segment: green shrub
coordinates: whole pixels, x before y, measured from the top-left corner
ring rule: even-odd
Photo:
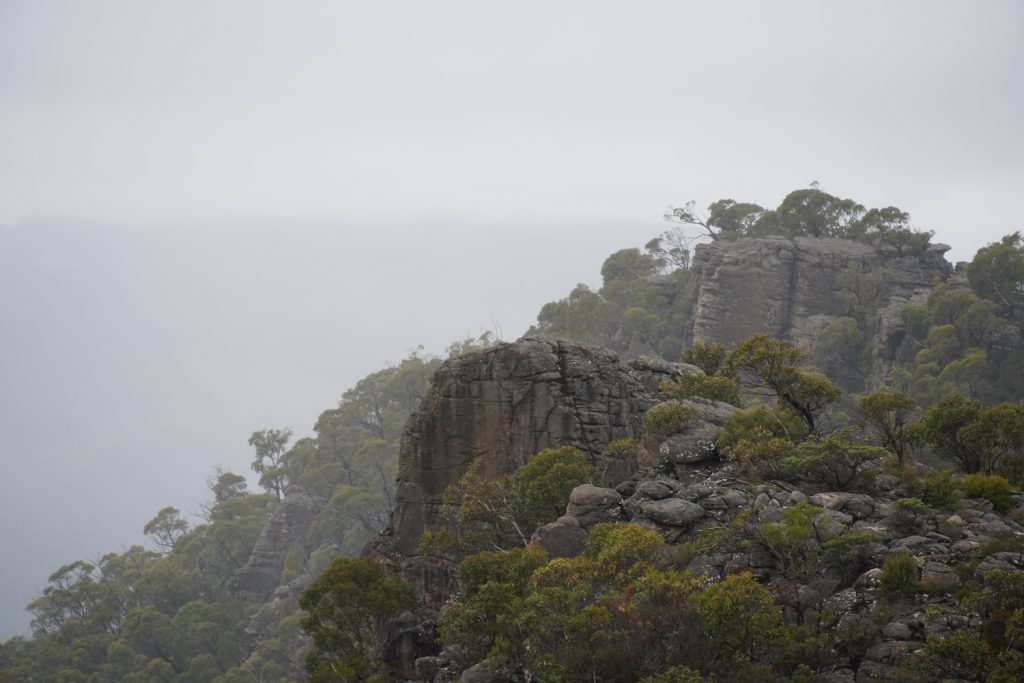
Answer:
[[[696,671],[684,666],[674,666],[661,673],[641,679],[640,683],[704,683],[705,679]]]
[[[1013,488],[1009,481],[1000,475],[968,474],[961,479],[961,485],[966,495],[973,498],[985,498],[992,502],[994,509],[1000,512],[1007,512],[1012,505],[1011,493]]]
[[[669,402],[654,406],[645,413],[642,420],[642,433],[652,444],[659,443],[668,437],[684,431],[689,422],[697,418],[697,410],[693,406]]]
[[[816,679],[816,673],[812,668],[805,664],[800,664],[794,672],[790,680],[790,683],[814,683]]]
[[[610,442],[603,451],[602,455],[609,458],[624,459],[634,458],[638,455],[640,448],[639,444],[633,437],[624,437]]]
[[[954,470],[950,468],[941,470],[936,470],[929,472],[925,475],[921,484],[920,498],[925,503],[936,508],[951,510],[956,510],[962,498],[962,493],[959,482],[954,477]]]
[[[884,596],[891,600],[896,600],[912,596],[918,592],[918,572],[916,563],[913,557],[906,553],[895,553],[887,556],[883,563],[880,581],[880,587]]]
[[[778,438],[793,442],[798,441],[805,437],[807,432],[802,423],[790,410],[776,406],[759,405],[743,410],[735,411],[726,418],[722,431],[717,438],[716,442],[720,450],[727,453],[730,448],[743,439],[753,442],[762,441],[771,438]]]
[[[854,439],[851,429],[843,429],[823,437],[813,436],[798,445],[792,455],[783,459],[781,463],[782,472],[789,476],[819,482],[833,489],[846,489],[863,477],[864,470],[873,463],[883,460],[887,450],[865,444]]]
[[[822,545],[820,557],[822,564],[834,572],[851,580],[861,573],[867,560],[870,544],[878,540],[873,532],[850,529],[827,541]]]
[[[669,398],[684,400],[695,396],[711,400],[724,402],[736,406],[741,405],[739,385],[733,380],[726,377],[695,374],[687,374],[676,378],[663,381],[660,386],[660,391]]]
[[[709,376],[719,374],[723,368],[727,354],[725,345],[712,342],[697,342],[690,347],[685,349],[682,353],[683,362],[696,366]]]
[[[793,441],[803,437],[806,433],[801,421],[787,409],[776,406],[765,406],[761,405],[745,410],[735,411],[726,420],[716,440],[717,447],[729,460],[741,463],[751,476],[762,476],[778,474],[781,459],[790,454],[795,446]]]
[[[795,505],[784,508],[782,512],[784,523],[762,522],[758,530],[758,535],[762,544],[771,551],[783,575],[793,577],[809,560],[807,542],[818,535],[816,521],[823,508],[801,501]]]
[[[920,525],[920,516],[928,512],[929,508],[923,501],[918,498],[901,498],[894,503],[889,516],[890,525],[896,530],[905,532],[916,530]]]
[[[930,636],[925,647],[925,656],[922,662],[923,673],[933,680],[949,680],[953,677],[960,680],[985,680],[990,664],[990,654],[984,642],[978,638],[973,629],[958,629],[947,637]]]
[[[517,516],[531,526],[536,527],[556,519],[563,514],[572,489],[579,485],[596,481],[599,473],[576,448],[569,446],[545,449],[530,457],[528,461],[514,472],[510,479],[510,487],[514,500],[513,509]]]
[[[726,454],[728,459],[740,463],[748,474],[754,477],[761,477],[778,474],[780,469],[780,464],[785,457],[790,454],[795,446],[792,442],[785,439],[772,437],[764,440],[754,441],[743,439],[729,448]]]

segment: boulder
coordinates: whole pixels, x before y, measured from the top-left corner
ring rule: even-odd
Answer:
[[[715,441],[722,428],[708,422],[697,420],[682,433],[674,435],[665,440],[658,448],[659,462],[670,465],[688,465],[712,460],[718,458],[718,453]]]
[[[636,488],[636,495],[644,497],[651,500],[659,500],[670,497],[678,490],[679,484],[675,480],[663,479],[655,479],[642,481]]]
[[[570,557],[578,555],[583,551],[587,534],[576,517],[565,515],[552,522],[542,526],[535,531],[529,542],[539,544],[546,551],[551,558],[562,557]]]
[[[616,490],[608,488],[598,487],[591,484],[584,484],[574,488],[571,492],[570,497],[570,505],[583,509],[594,508],[605,508],[620,504],[622,500],[621,496]]]
[[[587,529],[598,523],[618,520],[622,518],[622,496],[614,489],[598,487],[590,484],[584,484],[573,489],[570,495],[570,501],[566,510],[566,514],[576,518],[583,529]]]
[[[511,673],[502,665],[493,664],[487,659],[464,670],[458,680],[461,683],[504,683],[513,680]]]
[[[923,589],[929,593],[943,594],[955,591],[960,585],[960,580],[958,574],[954,568],[944,563],[938,562],[926,562],[922,569],[920,582]]]
[[[647,501],[640,504],[640,510],[645,517],[659,524],[674,527],[683,527],[691,525],[701,519],[705,513],[704,508],[695,503],[677,498],[667,498],[669,499]]]

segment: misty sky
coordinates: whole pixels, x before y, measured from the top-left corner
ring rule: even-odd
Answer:
[[[0,639],[28,629],[23,608],[60,564],[143,542],[142,525],[165,504],[197,512],[213,466],[246,471],[249,433],[263,427],[291,427],[301,434],[359,377],[405,356],[420,343],[435,353],[457,338],[497,326],[507,339],[522,334],[544,302],[565,295],[577,281],[596,283],[602,257],[619,248],[641,245],[666,228],[660,217],[670,204],[730,197],[774,207],[788,191],[819,181],[824,190],[874,206],[898,205],[964,260],[985,243],[1024,226],[1019,203],[1024,187],[1024,8],[1019,2],[702,3],[666,2],[63,2],[0,0],[0,456],[7,485],[0,506]]]

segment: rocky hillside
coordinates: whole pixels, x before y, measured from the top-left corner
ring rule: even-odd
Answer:
[[[776,590],[776,598],[794,620],[803,612],[824,609],[822,626],[837,655],[834,665],[814,680],[838,683],[894,680],[897,670],[924,656],[927,638],[947,638],[965,626],[980,639],[983,621],[978,611],[960,607],[954,596],[967,580],[979,581],[992,569],[1015,571],[1024,568],[1024,556],[1018,547],[1002,546],[1000,539],[1024,533],[1018,522],[994,512],[991,501],[981,498],[962,500],[956,510],[916,511],[911,520],[899,512],[899,480],[886,474],[878,478],[874,494],[797,488],[784,482],[751,482],[733,465],[690,468],[681,478],[648,472],[613,489],[583,485],[574,490],[565,516],[538,531],[534,539],[554,557],[579,554],[584,547],[586,531],[599,521],[622,520],[654,529],[675,545],[693,543],[709,530],[734,529],[737,536],[694,556],[685,567],[695,575],[712,581],[747,571]],[[851,531],[869,533],[854,576],[844,581],[839,570],[809,576],[803,567],[794,567],[778,548],[756,537],[765,524],[787,528],[787,513],[802,503],[810,505],[811,536],[806,540],[806,548],[819,548]],[[881,580],[887,556],[909,556],[914,580],[922,589],[910,599],[893,604],[886,599]],[[746,533],[753,544],[740,543]],[[1016,497],[1018,513],[1024,499]]]
[[[553,340],[527,339],[448,361],[435,376],[431,391],[405,428],[400,456],[400,491],[390,527],[371,545],[370,554],[404,575],[419,595],[420,608],[395,623],[390,659],[397,676],[415,680],[460,681],[525,680],[520,661],[468,663],[458,649],[438,651],[436,625],[437,612],[457,591],[453,563],[417,550],[424,534],[437,529],[443,491],[457,482],[473,462],[490,475],[513,472],[532,453],[551,446],[573,445],[604,472],[602,485],[586,484],[573,488],[564,516],[537,529],[532,538],[552,559],[583,554],[591,530],[603,522],[629,523],[655,532],[677,550],[673,562],[706,582],[749,573],[768,589],[789,624],[813,623],[822,659],[810,681],[930,680],[926,666],[941,666],[926,645],[967,630],[975,639],[992,623],[979,606],[969,607],[955,597],[968,584],[976,588],[992,569],[1015,572],[1024,566],[1019,519],[1024,498],[1015,494],[1010,515],[995,512],[991,500],[951,495],[930,505],[908,501],[915,478],[877,472],[858,490],[829,490],[819,479],[753,480],[739,465],[722,460],[713,443],[734,407],[700,398],[660,405],[685,405],[691,417],[681,429],[646,442],[636,461],[602,462],[608,442],[624,437],[641,438],[640,417],[661,401],[655,389],[661,379],[700,371],[692,366],[637,360],[623,361],[604,350]],[[903,562],[903,584],[893,586],[894,562]]]
[[[953,269],[928,234],[910,230],[901,211],[887,227],[861,207],[826,231],[809,232],[799,191],[772,212],[744,204],[758,222],[730,219],[735,203],[714,204],[727,213],[707,222],[720,238],[689,253],[686,243],[659,239],[608,257],[598,292],[579,285],[567,299],[546,304],[530,337],[495,345],[487,335],[453,345],[448,361],[416,355],[364,378],[316,421],[315,436],[291,443],[289,430],[264,429],[251,436],[263,493],[249,493],[241,475],[222,471],[211,485],[212,501],[195,527],[168,506],[145,526],[158,549],[139,547],[59,568],[31,609],[35,636],[0,644],[0,680],[72,680],[70,671],[97,680],[150,681],[337,680],[384,674],[422,681],[603,680],[667,683],[740,680],[817,681],[1024,680],[1023,499],[1010,488],[1024,482],[1024,248],[1018,233],[981,249],[971,263]]]

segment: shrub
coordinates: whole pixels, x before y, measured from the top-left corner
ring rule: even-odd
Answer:
[[[962,494],[959,482],[953,478],[954,472],[952,468],[930,471],[925,475],[921,484],[921,500],[931,506],[942,509],[953,510],[957,508],[962,498]]]
[[[660,442],[672,435],[683,432],[689,422],[697,417],[697,410],[692,406],[674,402],[669,402],[654,406],[645,413],[642,420],[642,433],[651,443]]]
[[[804,422],[809,433],[816,433],[816,422],[824,408],[841,397],[842,390],[821,374],[799,367],[807,353],[785,341],[758,332],[740,343],[726,358],[725,367],[727,372],[736,374],[756,391],[776,396],[780,405],[785,405]]]
[[[740,463],[749,475],[756,477],[760,477],[777,474],[780,469],[780,464],[787,454],[792,452],[794,445],[791,441],[773,437],[759,441],[753,441],[742,439],[728,450],[727,455],[729,459]]]
[[[986,675],[990,665],[990,654],[984,642],[980,640],[972,629],[962,628],[946,637],[930,636],[926,643],[921,673],[933,680],[951,680],[955,678],[961,680],[986,680]]]
[[[981,410],[975,421],[963,428],[959,436],[967,443],[978,458],[981,472],[991,473],[1005,469],[1016,470],[1015,461],[1019,461],[1024,452],[1024,405],[1011,403],[1001,403]]]
[[[556,519],[563,514],[572,489],[579,485],[595,481],[599,473],[576,448],[569,446],[545,449],[530,457],[528,461],[514,472],[510,479],[510,485],[514,501],[513,507],[519,518],[525,520],[528,526],[536,527]]]
[[[547,554],[535,544],[505,552],[485,551],[468,557],[459,564],[456,572],[459,588],[459,599],[450,601],[441,612],[439,620],[439,635],[442,642],[459,643],[462,649],[460,656],[469,664],[485,656],[502,654],[502,648],[514,636],[516,611],[520,599],[527,594],[533,573],[548,562]]]
[[[746,410],[736,411],[727,418],[716,440],[716,444],[721,452],[732,461],[741,463],[751,476],[763,476],[777,473],[782,458],[791,453],[794,446],[793,440],[802,438],[805,433],[802,423],[789,410],[775,406],[757,406]]]
[[[920,516],[928,512],[929,508],[923,501],[917,498],[903,498],[896,501],[893,505],[892,510],[889,516],[890,525],[896,530],[905,532],[916,530],[920,525]]]
[[[868,445],[853,439],[851,430],[843,429],[823,437],[813,436],[798,445],[793,455],[782,459],[781,468],[784,473],[792,477],[798,477],[822,483],[834,489],[843,489],[848,487],[861,477],[863,470],[873,463],[881,460],[886,454],[885,449]]]
[[[619,459],[628,459],[631,457],[635,458],[639,454],[640,447],[639,443],[632,437],[626,437],[611,441],[602,452],[602,456]]]
[[[883,563],[880,581],[880,587],[884,596],[891,600],[896,600],[912,596],[918,592],[918,572],[915,560],[908,553],[895,553],[887,556]]]
[[[660,392],[670,398],[684,400],[695,396],[711,400],[724,402],[737,406],[741,405],[739,386],[735,381],[726,377],[695,374],[687,374],[676,378],[663,381],[660,386]]]
[[[683,362],[696,366],[709,376],[719,374],[723,368],[727,354],[727,350],[724,345],[711,342],[697,342],[690,347],[684,350],[682,354]]]
[[[967,474],[961,480],[961,486],[968,497],[977,498],[985,498],[992,502],[994,508],[1000,512],[1007,512],[1012,505],[1011,493],[1013,488],[1008,480],[999,475]]]
[[[684,666],[674,666],[661,673],[641,679],[640,683],[704,683],[705,679],[701,676],[699,672]]]
[[[599,473],[574,447],[541,450],[511,475],[489,478],[480,474],[479,461],[472,463],[460,479],[446,488],[442,502],[442,515],[438,528],[431,534],[424,535],[419,552],[449,557],[457,560],[484,549],[506,549],[527,544],[534,530],[539,526],[556,519],[563,514],[571,492],[576,486],[597,480]]]
[[[807,433],[801,421],[790,410],[776,406],[758,405],[745,410],[734,411],[724,422],[723,429],[717,439],[718,446],[725,452],[741,440],[760,441],[773,437],[793,442],[801,440]]]
[[[784,523],[763,522],[758,529],[759,540],[773,554],[781,572],[788,577],[794,577],[804,566],[809,558],[807,542],[818,535],[816,520],[823,509],[802,500],[798,504],[782,509]]]
[[[704,625],[704,634],[714,643],[724,649],[753,655],[754,661],[774,650],[783,631],[782,612],[767,589],[756,581],[748,572],[726,576],[722,581],[713,582],[702,588],[695,596],[694,602]],[[765,672],[753,667],[742,667],[741,672],[759,674],[763,680]],[[738,680],[740,676],[734,675],[726,680]]]
[[[850,529],[844,532],[838,536],[827,541],[822,545],[821,554],[821,562],[828,568],[843,577],[852,580],[861,573],[867,560],[870,544],[876,541],[876,536],[871,532]]]
[[[790,680],[790,683],[814,683],[817,678],[814,669],[805,664],[800,664],[793,674]]]
[[[961,430],[976,420],[980,410],[980,403],[959,394],[952,394],[931,405],[923,412],[920,420],[922,436],[940,455],[955,461],[967,472],[977,472],[981,466],[979,455],[971,445],[964,440]]]

